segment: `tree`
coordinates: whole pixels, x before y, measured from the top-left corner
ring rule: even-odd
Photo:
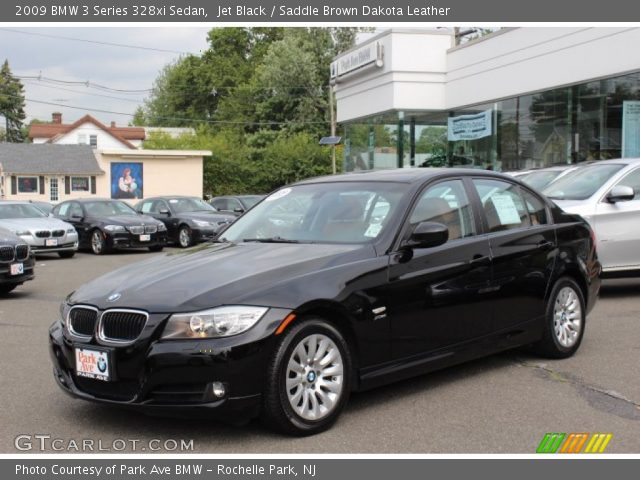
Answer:
[[[6,141],[16,143],[24,142],[26,137],[24,131],[23,123],[26,117],[24,109],[25,105],[24,91],[23,86],[19,79],[12,75],[7,59],[0,70],[0,115],[5,118],[5,130],[4,135]]]

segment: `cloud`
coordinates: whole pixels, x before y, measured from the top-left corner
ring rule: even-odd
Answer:
[[[131,45],[198,54],[207,48],[207,28],[181,27],[92,27],[40,28],[12,27],[10,29],[33,33],[26,34],[0,29],[0,61],[8,59],[13,73],[22,76],[38,76],[82,82],[88,81],[114,88],[132,90],[142,90],[151,88],[158,73],[167,64],[179,58],[181,54],[104,45],[32,35],[37,34],[78,38],[87,40]],[[26,99],[83,107],[76,109],[27,101],[28,120],[35,118],[49,120],[53,111],[62,111],[64,122],[72,122],[89,112],[105,124],[113,120],[123,125],[132,120],[130,116],[90,111],[94,109],[132,114],[144,98],[144,94],[107,92],[80,85],[55,85],[35,80],[24,80]]]

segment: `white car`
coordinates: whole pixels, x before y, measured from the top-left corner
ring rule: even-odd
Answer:
[[[640,275],[640,158],[600,161],[577,169],[550,184],[542,192],[566,212],[578,214],[588,221],[595,232],[598,256],[603,268],[603,277],[616,277],[634,275]]]
[[[37,254],[44,253],[56,253],[63,258],[73,257],[78,248],[78,235],[73,225],[56,218],[50,217],[30,202],[12,201],[1,201],[0,206],[0,226],[12,232],[28,244],[33,252]]]

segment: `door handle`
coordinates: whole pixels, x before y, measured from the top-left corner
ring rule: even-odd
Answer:
[[[479,254],[475,254],[469,262],[470,265],[477,266],[486,266],[490,265],[491,261],[490,257],[488,256],[484,256]]]
[[[537,245],[538,250],[547,251],[552,249],[555,247],[555,243],[550,241],[540,241]]]

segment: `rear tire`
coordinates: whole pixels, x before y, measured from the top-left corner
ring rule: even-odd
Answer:
[[[579,348],[584,334],[586,315],[584,296],[581,289],[575,281],[568,277],[562,277],[555,284],[548,299],[545,317],[544,331],[542,340],[531,346],[534,352],[545,357],[560,359],[572,356]]]
[[[271,428],[290,435],[305,436],[321,432],[329,428],[337,419],[347,403],[351,388],[352,362],[349,348],[342,334],[333,325],[318,317],[298,320],[285,333],[279,341],[268,365],[264,398],[262,420]]]
[[[74,251],[65,251],[61,252],[58,252],[59,257],[62,258],[71,258],[74,256],[76,252]]]

